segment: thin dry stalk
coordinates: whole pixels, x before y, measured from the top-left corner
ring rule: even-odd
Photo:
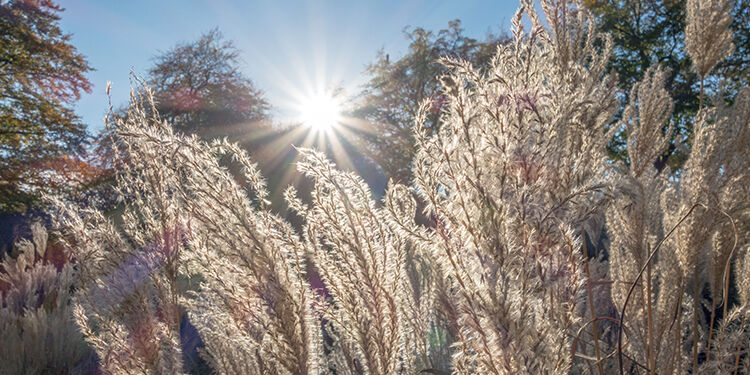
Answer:
[[[594,310],[593,299],[591,284],[591,276],[589,268],[589,259],[587,249],[587,243],[584,231],[582,235],[583,241],[583,250],[585,262],[585,268],[587,279],[587,295],[589,307],[591,314],[592,329],[594,341],[594,345],[596,357],[596,362],[600,374],[604,375],[604,371],[601,358],[597,324],[596,323],[596,314]]]
[[[617,340],[618,344],[618,354],[619,370],[621,375],[624,375],[624,371],[622,349],[622,342],[623,324],[625,320],[625,316],[627,305],[634,290],[638,282],[645,271],[648,265],[662,245],[689,216],[694,212],[695,208],[703,205],[699,204],[694,204],[689,210],[668,233],[655,247],[653,251],[650,254],[645,264],[643,265],[629,290],[624,304],[622,310],[620,318],[620,324],[618,328],[618,336]]]

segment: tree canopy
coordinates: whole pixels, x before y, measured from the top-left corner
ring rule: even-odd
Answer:
[[[221,133],[233,132],[228,127],[239,124],[253,124],[267,120],[269,106],[261,91],[256,89],[252,81],[242,74],[239,52],[231,41],[226,41],[216,28],[202,35],[197,41],[178,45],[154,58],[155,63],[148,73],[150,86],[154,89],[158,113],[170,122],[177,130],[205,135],[209,135],[221,128]]]
[[[421,28],[405,29],[404,34],[410,42],[406,55],[398,59],[391,59],[391,55],[382,50],[378,54],[376,60],[366,68],[366,72],[371,78],[365,85],[357,107],[353,112],[353,117],[366,121],[360,139],[362,151],[380,165],[387,176],[403,182],[408,182],[411,176],[410,165],[415,149],[413,141],[412,126],[421,104],[426,98],[433,101],[433,109],[428,119],[428,125],[435,128],[443,100],[439,79],[447,70],[438,60],[442,57],[451,57],[464,59],[479,67],[487,65],[495,53],[495,47],[508,37],[489,35],[484,42],[463,35],[460,19],[449,22],[448,28],[434,32]]]
[[[87,136],[86,129],[71,107],[83,92],[90,92],[91,84],[84,75],[92,69],[84,57],[70,42],[70,35],[63,32],[58,23],[63,8],[49,0],[25,1],[0,1],[0,212],[23,211],[33,204],[38,191],[62,188],[84,177],[87,171],[76,157],[71,156],[83,150]]]
[[[611,34],[614,44],[614,50],[609,65],[617,73],[623,109],[629,98],[630,91],[634,84],[642,79],[649,66],[654,62],[666,67],[668,72],[666,87],[675,104],[674,111],[669,121],[675,125],[675,138],[681,139],[687,137],[691,131],[692,119],[699,107],[700,78],[692,69],[692,62],[684,47],[684,37],[686,18],[685,2],[676,0],[653,0],[637,1],[615,0],[587,0],[583,2],[596,17],[599,30]],[[734,53],[717,67],[706,81],[707,89],[715,93],[722,84],[727,97],[733,97],[750,79],[750,25],[750,0],[737,0],[733,8]],[[687,157],[673,143],[657,163],[662,167],[668,162],[673,167],[679,167]],[[610,154],[615,159],[626,159],[625,134],[621,132],[610,145]]]

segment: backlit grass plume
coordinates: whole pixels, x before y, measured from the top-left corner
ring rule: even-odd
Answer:
[[[423,105],[414,127],[417,150],[411,185],[389,183],[385,198],[378,202],[362,177],[340,170],[319,151],[300,148],[297,169],[313,183],[311,198],[304,202],[292,188],[285,192],[286,204],[304,221],[297,229],[271,210],[263,177],[244,151],[225,140],[207,141],[177,133],[155,113],[148,89],[139,87],[127,115],[111,120],[116,163],[116,187],[123,210],[111,215],[51,198],[56,205],[56,225],[76,266],[59,273],[5,259],[3,280],[21,280],[40,272],[73,286],[69,303],[79,330],[97,354],[104,374],[174,374],[184,372],[181,329],[188,318],[203,339],[202,355],[214,372],[222,374],[511,374],[626,373],[631,374],[748,373],[750,291],[750,88],[741,89],[730,105],[717,98],[699,108],[690,138],[676,142],[690,157],[678,173],[653,167],[673,137],[670,117],[675,104],[666,91],[668,73],[655,64],[635,86],[618,122],[615,78],[607,71],[613,45],[608,35],[599,34],[589,14],[577,1],[541,0],[540,15],[531,1],[524,0],[512,21],[513,39],[499,48],[490,66],[479,69],[464,61],[446,58],[440,97]],[[702,78],[727,54],[728,8],[723,1],[689,1],[686,45]],[[606,146],[619,127],[627,132],[628,159],[623,163],[608,161]],[[10,320],[37,314],[39,309],[8,314],[9,300],[4,294],[1,329],[13,331]],[[425,127],[427,112],[439,115],[438,127]],[[323,285],[313,290],[312,275],[320,275]]]

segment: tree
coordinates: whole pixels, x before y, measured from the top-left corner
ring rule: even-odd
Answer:
[[[149,83],[155,92],[158,113],[179,131],[209,136],[221,128],[223,136],[234,131],[229,127],[240,124],[256,124],[267,120],[269,106],[261,91],[256,89],[252,81],[244,76],[240,70],[239,52],[230,41],[225,41],[218,29],[213,29],[203,35],[195,42],[178,45],[155,58],[155,64],[149,71]]]
[[[357,107],[353,112],[353,117],[364,120],[366,124],[361,132],[359,141],[365,154],[379,164],[387,176],[405,183],[411,179],[410,163],[414,155],[415,148],[413,140],[412,125],[423,101],[427,99],[432,101],[431,111],[428,117],[429,124],[434,130],[445,97],[440,92],[440,77],[448,70],[437,60],[442,57],[451,57],[464,59],[479,67],[486,66],[494,55],[496,46],[506,41],[508,37],[491,35],[483,42],[464,36],[460,20],[450,21],[448,28],[440,30],[437,33],[420,28],[405,31],[406,38],[410,40],[408,52],[398,60],[391,61],[390,55],[381,50],[373,63],[368,66],[367,73],[371,76],[370,80],[365,86]]]
[[[742,87],[750,82],[750,0],[737,0],[734,5],[732,16],[732,22],[730,27],[734,34],[734,51],[729,57],[719,63],[715,69],[718,76],[727,78],[726,83],[729,87],[729,93],[737,93]]]
[[[63,33],[58,24],[63,8],[48,0],[18,1],[0,1],[0,212],[23,212],[34,204],[38,192],[42,190],[57,190],[70,183],[67,178],[79,178],[78,163],[79,159],[71,156],[81,151],[87,138],[86,129],[74,112],[72,106],[82,92],[90,92],[91,85],[84,75],[92,69],[86,60],[70,42],[70,35]]]
[[[699,106],[700,77],[692,69],[692,60],[685,51],[684,36],[686,17],[685,2],[673,0],[653,0],[639,1],[617,0],[587,0],[583,2],[596,17],[599,30],[612,35],[615,46],[609,66],[618,74],[618,85],[621,91],[621,109],[629,102],[629,94],[634,84],[644,78],[644,74],[652,63],[657,63],[667,68],[666,90],[675,101],[674,112],[668,121],[675,125],[674,139],[681,139],[690,135],[692,120]],[[729,58],[723,61],[706,83],[714,93],[720,81],[726,85],[728,99],[734,97],[741,87],[750,81],[750,18],[750,0],[738,0],[734,5],[732,27],[734,31],[735,51]],[[667,163],[673,167],[680,167],[686,159],[686,154],[679,151],[674,141],[657,162],[661,170]],[[610,145],[610,156],[617,160],[625,160],[627,156],[625,149],[626,135],[620,132]]]

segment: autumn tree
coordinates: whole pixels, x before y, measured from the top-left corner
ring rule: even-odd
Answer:
[[[423,101],[429,99],[433,102],[428,121],[428,126],[435,128],[444,98],[440,91],[440,77],[448,70],[437,60],[442,57],[460,58],[469,61],[476,67],[486,66],[494,55],[496,46],[505,41],[508,37],[491,35],[483,42],[463,35],[460,19],[449,22],[448,28],[435,32],[421,28],[405,29],[405,36],[410,42],[407,53],[402,57],[394,60],[383,49],[379,52],[375,61],[367,67],[366,73],[370,76],[370,81],[366,83],[353,116],[365,121],[360,141],[362,151],[379,165],[387,176],[403,182],[408,182],[411,176],[410,163],[414,155],[415,148],[413,140],[412,125]]]
[[[238,125],[256,125],[267,120],[269,105],[260,90],[256,89],[252,81],[242,73],[239,52],[232,42],[224,39],[218,29],[213,29],[201,36],[197,41],[180,44],[154,58],[155,63],[148,73],[148,82],[154,90],[158,113],[179,131],[203,135],[235,133],[230,127]]]
[[[82,92],[90,92],[91,86],[85,75],[91,68],[86,60],[70,42],[70,35],[63,32],[58,25],[63,8],[51,1],[46,0],[24,1],[0,1],[0,212],[24,211],[34,202],[36,195],[40,190],[59,188],[69,184],[68,180],[82,178],[77,159],[70,156],[82,150],[87,135],[85,126],[74,112],[72,106]]]
[[[90,92],[91,84],[84,75],[92,69],[86,59],[70,42],[71,36],[60,29],[59,22],[63,8],[49,0],[1,0],[0,5],[0,255],[27,232],[29,220],[41,212],[38,199],[41,192],[54,193],[68,193],[90,180],[97,172],[80,156],[87,141],[86,128],[74,111],[72,106],[83,92]]]

